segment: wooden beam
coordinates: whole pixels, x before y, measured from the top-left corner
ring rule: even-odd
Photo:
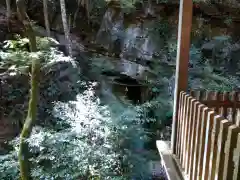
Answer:
[[[172,154],[170,148],[170,142],[166,141],[160,141],[160,140],[156,142],[157,148],[159,152],[161,159],[161,163],[165,170],[167,177],[168,180],[184,180],[185,178],[184,172],[181,168],[181,167],[176,160]]]
[[[190,39],[191,34],[192,18],[192,12],[193,4],[192,0],[181,0],[180,3],[179,13],[178,32],[178,43],[176,64],[175,85],[175,89],[174,108],[173,115],[172,132],[171,145],[171,149],[175,154],[176,134],[176,129],[178,121],[177,116],[178,118],[178,105],[179,95],[181,91],[185,91],[187,90],[188,78],[188,65],[189,61]]]

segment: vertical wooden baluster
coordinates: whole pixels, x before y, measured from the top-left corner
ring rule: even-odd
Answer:
[[[193,166],[193,171],[189,173],[191,174],[192,172],[191,178],[192,180],[196,180],[197,174],[197,167],[199,159],[200,149],[201,130],[201,126],[203,117],[203,113],[206,108],[207,107],[202,104],[201,103],[198,107],[198,114],[197,121],[196,134],[196,138],[194,151]]]
[[[183,92],[181,92],[180,95],[181,101],[179,101],[179,111],[180,109],[178,124],[179,122],[178,131],[178,151],[177,155],[178,153],[178,158],[180,158],[180,155],[181,151],[180,153],[181,139],[181,132],[182,120],[183,106]]]
[[[221,93],[221,102],[227,102],[228,101],[229,103],[229,93],[228,92],[225,92]],[[221,108],[221,115],[226,119],[227,119],[227,115],[228,111],[227,107],[223,104]]]
[[[189,95],[187,95],[186,107],[187,109],[185,118],[184,133],[184,145],[183,147],[184,149],[183,153],[184,151],[183,162],[183,167],[185,170],[187,166],[185,166],[187,155],[187,148],[189,135],[188,132],[190,128],[189,127],[190,116],[191,110],[191,106],[190,108],[191,103],[191,99]]]
[[[212,94],[212,101],[213,99],[216,103],[217,99],[217,92],[211,92]],[[217,102],[213,107],[213,112],[214,110],[217,115]]]
[[[204,152],[205,136],[206,132],[207,118],[210,111],[211,110],[207,107],[204,108],[203,117],[201,122],[201,126],[200,130],[201,128],[200,140],[200,144],[199,149],[200,147],[199,154],[197,173],[197,178],[195,179],[199,180],[201,179],[201,178],[203,167],[203,158]]]
[[[208,114],[207,120],[206,133],[202,138],[205,138],[204,150],[203,159],[203,169],[201,177],[202,180],[204,180],[208,179],[209,171],[210,169],[211,171],[209,164],[210,166],[210,159],[211,149],[212,133],[214,121],[214,115],[215,115],[213,110],[211,110]]]
[[[232,92],[231,98],[233,103],[234,103],[234,106],[232,108],[232,119],[233,123],[236,123],[236,118],[237,110],[236,105],[237,97],[237,93],[236,92]]]
[[[212,135],[211,133],[212,139],[211,144],[211,148],[210,152],[211,151],[209,164],[210,172],[209,170],[209,175],[208,179],[210,180],[214,180],[216,172],[216,168],[217,154],[218,142],[218,138],[220,130],[220,125],[221,121],[225,120],[219,115],[215,115],[214,120],[214,122],[212,130]]]
[[[209,91],[207,95],[208,102],[211,102],[215,100],[215,92],[211,91]],[[209,110],[215,111],[215,105],[208,106],[208,104],[205,105],[207,106],[211,109]]]
[[[190,160],[191,152],[190,154],[191,149],[189,148],[191,148],[192,136],[194,129],[193,130],[193,125],[195,120],[194,118],[195,114],[194,116],[195,111],[194,106],[197,101],[195,98],[194,100],[191,96],[190,101],[190,108],[189,121],[187,129],[187,133],[186,138],[187,136],[186,144],[187,144],[186,148],[187,152],[186,155],[185,168],[186,166],[185,171],[185,172],[188,176],[188,172],[190,168]]]
[[[228,128],[231,124],[232,123],[225,119],[220,122],[220,126],[218,139],[217,150],[216,170],[214,178],[214,180],[223,180],[223,171],[225,164],[225,157],[224,150],[227,138]]]
[[[181,141],[181,147],[180,162],[183,167],[184,148],[184,136],[185,132],[184,129],[186,121],[187,107],[187,96],[185,92],[184,95],[184,102],[183,109],[184,107],[183,111],[182,126]]]
[[[218,112],[216,113],[221,115],[221,106],[219,106],[219,102],[221,101],[221,93],[220,92],[216,92],[216,110],[214,111]]]
[[[235,123],[239,128],[240,126],[240,92],[237,92],[237,96],[235,97],[237,97],[237,101],[239,104],[236,110],[237,114],[236,112],[236,123]]]
[[[230,120],[228,118],[228,107],[225,106],[223,109],[223,115],[226,119]],[[229,96],[229,92],[224,92],[224,101],[229,102],[230,101]]]
[[[180,159],[182,151],[182,148],[181,150],[182,146],[182,135],[183,129],[182,131],[183,122],[184,116],[183,118],[184,112],[184,103],[185,99],[184,92],[182,92],[182,99],[180,107],[181,105],[181,114],[179,122],[180,122],[179,133],[179,159]]]
[[[233,125],[228,128],[227,140],[224,151],[225,153],[225,162],[224,166],[223,179],[226,180],[231,180],[233,179],[234,167],[234,151],[237,145],[237,137],[239,132],[240,134],[240,127],[235,126],[237,125]]]
[[[192,98],[196,98],[193,96],[195,95],[195,91],[191,90],[190,91],[190,95]]]
[[[236,124],[235,122],[236,126],[240,127],[240,108],[238,110],[237,108],[236,120]]]
[[[182,105],[183,97],[183,93],[181,92],[179,96],[179,103],[178,116],[176,124],[177,125],[176,130],[177,128],[176,133],[176,137],[177,135],[176,142],[176,154],[179,159],[180,155],[179,157],[180,153],[180,141],[181,125],[181,121]]]
[[[218,113],[218,106],[217,99],[218,93],[217,92],[213,92],[213,99],[216,103],[214,107],[214,111],[215,111],[217,115]]]
[[[237,148],[235,150],[235,155],[234,153],[235,160],[234,158],[235,163],[235,167],[233,175],[233,180],[240,180],[240,134],[239,132],[237,139],[238,137],[237,144]]]
[[[233,105],[232,107],[231,105],[228,109],[228,117],[229,121],[234,123],[235,121],[235,119],[233,117],[233,112],[234,103],[231,101]]]
[[[187,105],[187,110],[188,108],[187,115],[186,119],[187,121],[185,125],[185,133],[184,148],[184,155],[185,155],[183,159],[183,166],[185,170],[186,173],[187,171],[187,167],[188,151],[189,144],[190,132],[191,116],[193,108],[192,110],[192,100],[191,96],[188,96]]]
[[[224,101],[224,93],[219,92],[219,101],[222,102]],[[220,106],[219,109],[219,114],[224,117],[224,107]]]
[[[195,98],[200,101],[201,95],[202,95],[201,91],[196,91],[195,94],[196,97]]]
[[[201,116],[197,113],[200,113],[200,102],[199,102],[195,100],[194,102],[193,115],[193,122],[191,127],[192,131],[191,135],[190,150],[190,156],[189,154],[190,159],[189,168],[188,170],[189,178],[191,180],[193,172],[193,168],[194,152],[196,144],[197,134],[196,136],[197,132],[197,125],[199,121],[198,117]]]

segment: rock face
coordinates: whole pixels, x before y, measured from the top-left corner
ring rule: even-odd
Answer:
[[[227,36],[217,36],[219,37],[215,37],[210,41],[204,44],[203,45],[201,49],[202,49],[202,53],[203,57],[211,60],[214,65],[224,65],[227,69],[228,67],[229,71],[233,73],[236,72],[240,58],[240,44],[238,43],[231,43],[231,38]]]
[[[154,54],[158,54],[162,48],[159,42],[159,39],[153,36],[152,37],[150,33],[149,26],[151,28],[154,24],[154,20],[148,20],[144,22],[138,21],[134,22],[133,24],[129,24],[119,9],[109,8],[106,12],[104,17],[100,28],[97,34],[96,42],[115,54],[115,58],[100,58],[96,60],[97,63],[102,65],[103,72],[106,72],[104,76],[110,76],[114,73],[114,77],[118,79],[122,82],[124,81],[123,75],[140,83],[145,81],[148,76],[151,76],[149,65],[152,61]],[[143,17],[149,14],[154,15],[154,13],[151,8],[151,6],[147,6],[144,12]]]
[[[11,39],[13,34],[19,33],[18,34],[22,32],[23,28],[20,22],[19,22],[14,19],[10,19],[10,25],[12,26],[8,27],[7,25],[6,12],[6,8],[0,4],[0,27],[1,25],[0,32],[0,43],[5,40],[7,39]],[[10,31],[11,33],[8,32]]]
[[[96,37],[96,42],[100,44],[106,48],[106,49],[113,50],[114,48],[114,41],[116,41],[118,39],[122,39],[124,35],[123,36],[124,31],[123,22],[123,13],[118,9],[112,9],[112,8],[107,10],[104,16],[99,30]]]
[[[0,155],[5,153],[8,149],[9,148],[7,144],[5,143],[10,140],[11,140],[18,135],[19,131],[20,131],[20,127],[18,123],[17,123],[18,121],[14,122],[18,124],[14,124],[14,123],[13,119],[1,118],[0,119]]]
[[[202,49],[203,56],[207,58],[215,58],[220,51],[226,46],[229,45],[230,37],[220,36],[219,37],[215,37],[210,41],[204,44],[203,45],[201,49]]]

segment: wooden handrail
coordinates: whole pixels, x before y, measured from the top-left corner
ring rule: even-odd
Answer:
[[[240,102],[235,102],[229,101],[225,100],[227,101],[212,100],[204,100],[200,102],[202,103],[209,107],[210,108],[212,108],[220,106],[226,108],[234,108],[232,107],[240,108]]]
[[[221,180],[239,180],[240,158],[240,145],[238,144],[240,141],[240,127],[225,118],[214,109],[216,107],[232,108],[233,105],[235,109],[239,108],[239,104],[238,99],[233,99],[231,102],[229,97],[224,96],[223,100],[215,99],[217,100],[210,100],[208,96],[204,96],[200,95],[198,99],[205,99],[201,102],[184,92],[180,92],[179,104],[176,133],[177,137],[176,136],[175,153],[172,157],[176,157],[176,162],[179,162],[179,169],[183,169],[183,175],[184,179],[195,180],[203,180],[207,179],[214,180],[216,179]],[[228,95],[231,93],[223,93]],[[225,113],[225,109],[221,112]]]

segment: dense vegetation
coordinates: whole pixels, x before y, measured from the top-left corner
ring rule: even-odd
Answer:
[[[0,82],[2,86],[0,108],[0,123],[4,119],[9,120],[15,129],[20,129],[14,139],[4,142],[10,146],[0,157],[0,179],[6,180],[51,179],[57,180],[94,179],[151,179],[151,173],[148,168],[149,161],[160,158],[156,156],[155,145],[155,140],[160,138],[169,139],[171,122],[176,51],[177,42],[173,24],[170,24],[167,17],[151,19],[142,15],[139,19],[144,22],[140,28],[143,37],[132,38],[127,36],[127,30],[133,33],[139,32],[138,21],[123,23],[127,27],[116,28],[117,33],[109,32],[113,37],[104,36],[104,41],[114,41],[113,47],[105,45],[101,38],[96,47],[96,37],[100,37],[100,30],[106,25],[109,29],[114,26],[112,21],[131,17],[131,14],[137,13],[146,2],[149,7],[154,3],[166,3],[166,0],[151,1],[131,0],[121,0],[117,2],[110,2],[102,0],[53,1],[47,0],[25,4],[25,1],[17,0],[17,7],[11,0],[6,0],[6,10],[7,26],[11,29],[11,16],[18,6],[19,19],[21,28],[17,35],[10,31],[11,39],[1,42],[0,57]],[[232,50],[238,42],[225,36],[218,37],[216,41],[223,45],[217,51],[214,61],[210,58],[205,57],[200,47],[205,43],[205,36],[200,32],[193,32],[194,40],[190,52],[189,75],[189,89],[202,89],[222,91],[230,91],[239,87],[240,83],[239,74],[239,61],[234,66],[231,57]],[[136,51],[142,48],[146,35],[147,41],[153,39],[156,47],[150,60],[145,54],[140,58],[132,58],[125,53],[127,61],[120,56],[118,51]],[[74,35],[82,36],[81,32],[74,33],[83,29],[82,22],[94,31],[88,34],[86,39],[95,38],[87,43],[92,43],[87,53],[80,48],[76,51]],[[117,64],[121,60],[133,71],[132,64],[135,63],[146,69],[140,78],[127,74],[117,72]],[[61,21],[60,29],[52,29],[52,10],[59,12]],[[38,21],[39,16],[34,16],[29,7],[36,8],[41,4],[44,22]],[[54,37],[55,30],[64,34],[65,50]],[[122,92],[115,93],[114,86],[108,86],[109,77],[118,77],[117,81],[113,82],[118,84],[117,90]],[[112,7],[116,12],[110,25],[104,24]],[[116,45],[120,36],[128,40],[126,49]],[[38,24],[46,26],[46,34],[39,36],[39,28]],[[149,42],[144,50],[151,52],[153,45]],[[121,66],[120,71],[126,70]],[[124,32],[122,28],[128,28]],[[164,172],[161,176],[164,180]],[[33,17],[35,22],[31,21]]]

